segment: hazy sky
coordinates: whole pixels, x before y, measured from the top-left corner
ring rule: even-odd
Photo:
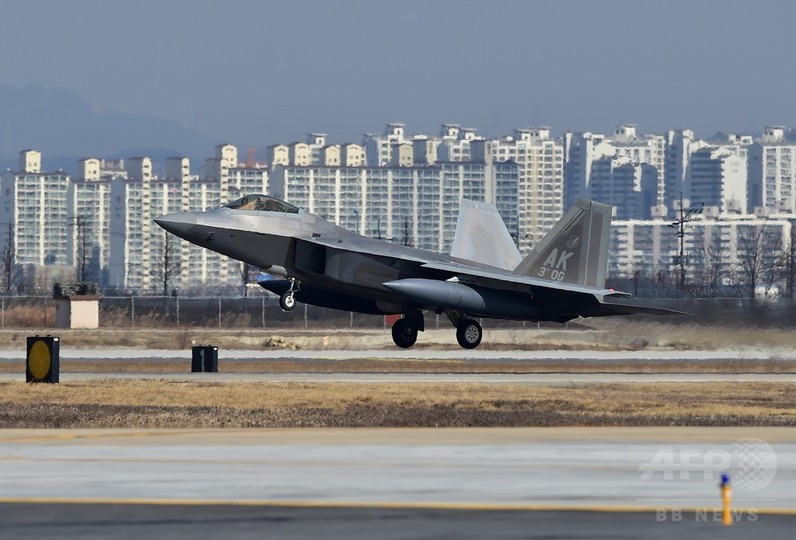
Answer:
[[[405,121],[409,132],[438,132],[440,122],[454,122],[474,127],[490,137],[508,133],[514,128],[546,124],[558,135],[566,130],[610,131],[619,122],[637,123],[642,132],[689,126],[705,137],[718,130],[755,131],[772,122],[796,127],[796,31],[796,2],[748,0],[573,1],[353,0],[301,1],[226,0],[222,1],[4,0],[0,9],[0,84],[44,83],[73,90],[99,107],[178,120],[218,139],[242,145],[263,145],[299,139],[308,131],[324,131],[336,142],[359,141],[364,131],[381,131],[385,122]]]

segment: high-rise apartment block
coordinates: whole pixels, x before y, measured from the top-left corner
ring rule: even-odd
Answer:
[[[738,264],[740,244],[749,231],[775,225],[782,249],[791,242],[785,224],[796,220],[796,143],[793,132],[781,127],[766,127],[761,138],[723,133],[703,141],[690,130],[670,130],[663,135],[639,134],[635,125],[623,123],[610,135],[587,132],[568,132],[556,140],[548,127],[520,129],[505,137],[487,138],[457,124],[443,124],[438,135],[407,134],[404,124],[392,123],[380,134],[366,134],[362,143],[330,143],[325,133],[310,133],[306,140],[269,146],[267,163],[254,162],[254,148],[242,162],[235,145],[219,144],[197,174],[192,174],[190,160],[184,156],[169,157],[160,173],[146,155],[117,161],[91,157],[81,159],[74,179],[62,171],[42,172],[42,154],[35,150],[21,151],[17,170],[0,174],[0,245],[7,241],[10,223],[16,246],[16,264],[43,267],[79,268],[78,276],[118,290],[141,293],[235,287],[242,265],[225,257],[166,235],[152,220],[159,215],[179,211],[207,211],[249,193],[269,193],[359,233],[430,250],[448,252],[452,243],[461,198],[495,203],[521,253],[527,253],[578,198],[589,198],[615,206],[609,274],[628,277],[643,268],[651,272],[670,272],[678,257],[679,243],[671,222],[678,218],[680,201],[702,212],[687,225],[685,239],[689,266],[701,255],[721,249],[728,268]]]
[[[22,168],[18,171],[7,171],[0,174],[0,192],[3,198],[0,207],[0,245],[4,245],[8,240],[8,223],[12,226],[16,252],[16,263],[22,265],[53,265],[64,266],[72,263],[66,248],[68,241],[68,193],[70,178],[64,171],[43,172],[41,165],[41,154],[33,150],[26,150],[20,153],[19,163]]]
[[[761,207],[774,211],[791,213],[796,212],[796,142],[785,139],[785,128],[780,126],[765,127],[762,138],[750,146],[748,151],[749,169],[749,204],[751,208]]]

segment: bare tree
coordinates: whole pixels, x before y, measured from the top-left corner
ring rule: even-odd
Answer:
[[[409,217],[405,217],[402,226],[402,237],[401,244],[405,246],[413,246],[412,233],[412,223]]]
[[[796,244],[794,236],[796,223],[790,223],[789,232],[786,245],[783,254],[784,259],[782,263],[782,267],[784,272],[783,278],[785,283],[785,293],[788,298],[793,298],[794,294],[794,279],[796,276]]]
[[[253,267],[247,263],[241,263],[241,271],[240,275],[243,294],[244,298],[248,297],[248,285],[251,280],[251,272]]]
[[[92,250],[90,228],[90,223],[87,217],[82,214],[73,218],[73,224],[75,228],[76,245],[75,256],[75,264],[77,272],[77,282],[84,282],[90,279],[89,275],[92,256]]]
[[[700,252],[698,252],[699,264],[700,294],[709,297],[714,297],[718,295],[728,278],[728,265],[729,263],[727,250],[723,242],[720,234],[714,234]]]
[[[755,298],[757,291],[762,288],[763,292],[768,295],[773,286],[783,275],[782,262],[782,239],[778,231],[767,223],[760,225],[739,228],[737,236],[737,251],[740,275],[739,285],[747,298]]]
[[[7,223],[6,243],[3,247],[1,260],[2,268],[2,278],[3,290],[6,295],[11,293],[16,284],[17,278],[15,242],[15,231],[12,223]]]
[[[181,273],[181,259],[179,249],[180,245],[174,236],[164,231],[164,240],[160,254],[160,259],[157,265],[153,266],[154,276],[161,288],[162,296],[168,296],[176,277]]]

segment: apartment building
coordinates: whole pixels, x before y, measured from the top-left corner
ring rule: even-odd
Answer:
[[[614,158],[616,167],[621,163],[624,168],[616,171],[621,176],[627,176],[627,167],[636,167],[645,171],[643,181],[647,182],[654,177],[655,184],[652,190],[652,197],[645,196],[644,204],[646,208],[637,205],[639,197],[629,196],[626,201],[631,204],[630,208],[617,208],[618,214],[641,218],[649,215],[651,207],[664,204],[665,196],[665,162],[666,140],[663,136],[647,134],[638,136],[636,126],[632,124],[622,124],[617,127],[612,137],[589,132],[569,133],[564,134],[565,174],[564,188],[565,196],[565,207],[571,207],[579,198],[588,198],[617,205],[622,204],[618,191],[612,188],[605,171],[615,170],[606,167]],[[599,168],[601,173],[599,194],[593,191],[593,170],[595,166]],[[607,192],[614,192],[611,200],[601,198]],[[654,174],[648,170],[650,166],[654,168]],[[645,184],[645,191],[650,187]]]
[[[658,194],[658,169],[649,163],[639,162],[625,155],[618,156],[604,156],[592,161],[590,185],[591,198],[600,202],[613,205],[616,219],[650,219],[652,208],[656,206]]]
[[[64,171],[44,172],[41,165],[41,153],[35,150],[23,150],[19,156],[20,171],[6,171],[0,174],[0,190],[2,197],[0,204],[0,245],[6,245],[9,223],[13,227],[16,253],[16,264],[40,266],[63,266],[71,264],[71,258],[65,248],[69,240],[69,230],[67,226],[69,215],[68,194],[70,178]]]
[[[748,155],[749,208],[763,208],[777,212],[796,212],[796,187],[794,183],[796,179],[796,142],[787,140],[785,136],[785,128],[781,126],[766,127],[760,140],[749,146]]]
[[[726,285],[747,280],[745,266],[754,256],[756,269],[762,275],[775,268],[790,244],[792,227],[796,220],[796,214],[768,214],[746,215],[720,214],[715,207],[710,207],[694,220],[685,224],[684,249],[688,283],[696,284],[711,279],[720,279],[719,285]],[[673,276],[678,271],[679,239],[669,219],[659,217],[651,220],[619,220],[612,223],[611,236],[609,246],[609,276],[617,278],[631,278],[637,272],[644,277]]]
[[[368,166],[386,166],[390,164],[392,160],[392,152],[394,145],[408,142],[405,136],[405,125],[401,123],[388,123],[382,136],[370,133],[365,134],[363,143],[367,160]]]
[[[111,190],[112,182],[117,179],[125,179],[127,173],[121,168],[122,164],[117,161],[110,162],[99,158],[85,158],[78,161],[78,171],[76,177],[70,182],[67,195],[69,220],[68,224],[69,232],[67,249],[71,263],[77,268],[77,280],[98,282],[103,287],[109,285],[109,267],[111,259]]]
[[[515,130],[514,136],[488,141],[487,147],[493,162],[516,162],[519,177],[517,195],[518,243],[520,251],[524,254],[551,229],[563,214],[563,143],[551,138],[550,127]]]
[[[747,162],[745,153],[737,153],[725,147],[714,147],[710,146],[691,152],[689,171],[691,200],[695,203],[709,207],[715,207],[719,213],[747,214]]]
[[[515,163],[497,164],[482,162],[444,162],[444,163],[381,167],[328,167],[276,166],[272,172],[271,178],[272,194],[349,229],[364,235],[393,241],[439,252],[448,252],[452,243],[461,198],[492,201],[509,217],[509,223],[516,228],[517,216],[515,206],[511,204],[518,182],[518,169]]]

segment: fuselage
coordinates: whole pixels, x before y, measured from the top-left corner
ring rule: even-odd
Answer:
[[[256,210],[223,207],[209,211],[170,214],[157,219],[158,223],[172,233],[192,243],[257,267],[275,276],[295,278],[304,284],[297,294],[298,301],[371,313],[400,313],[405,310],[406,298],[395,294],[382,285],[386,282],[407,278],[446,279],[450,276],[435,270],[424,268],[422,263],[433,260],[473,266],[474,263],[433,252],[362,236],[337,226],[311,213],[287,207],[288,211]],[[286,285],[274,282],[271,286],[275,293]],[[485,265],[476,265],[495,272],[503,270]]]

